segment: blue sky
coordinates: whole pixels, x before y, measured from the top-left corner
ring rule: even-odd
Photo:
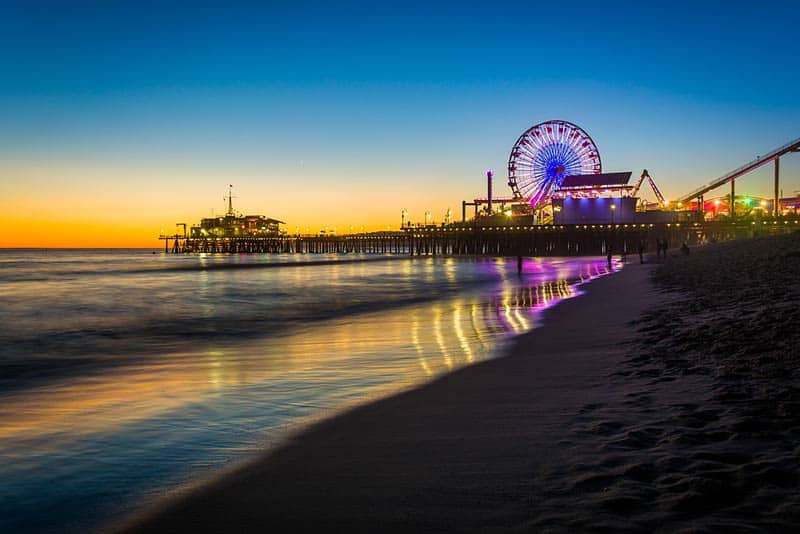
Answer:
[[[674,197],[800,135],[799,72],[795,55],[800,9],[790,2],[760,2],[668,2],[470,3],[361,2],[338,5],[293,2],[282,5],[206,3],[200,7],[164,6],[154,3],[23,3],[0,6],[0,172],[2,192],[14,196],[34,182],[69,201],[77,188],[101,187],[112,197],[158,186],[155,212],[168,213],[157,196],[194,190],[198,195],[170,205],[179,217],[198,218],[217,202],[229,180],[235,180],[245,209],[273,214],[300,224],[320,224],[308,210],[347,225],[334,207],[350,212],[353,198],[370,203],[368,220],[393,219],[403,207],[438,212],[482,193],[484,169],[492,167],[503,177],[509,152],[518,135],[534,123],[560,118],[579,124],[595,139],[607,171],[649,169],[667,195]],[[799,164],[791,156],[781,163],[787,189],[800,189]],[[769,191],[768,179],[752,178],[753,193]]]

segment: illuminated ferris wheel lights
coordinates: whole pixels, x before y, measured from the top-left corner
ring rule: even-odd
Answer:
[[[573,124],[565,121],[549,121],[534,126],[522,134],[512,150],[508,166],[509,184],[516,198],[524,199],[534,206],[538,206],[550,198],[553,191],[559,187],[564,177],[569,175],[601,173],[601,165],[599,155],[595,144],[585,131]]]

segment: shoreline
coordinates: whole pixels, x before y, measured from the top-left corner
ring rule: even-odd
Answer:
[[[550,471],[555,461],[570,463],[563,457],[564,427],[588,405],[603,404],[603,384],[624,356],[626,344],[635,341],[635,331],[628,324],[642,315],[653,290],[649,274],[653,266],[630,263],[622,271],[581,286],[582,294],[544,311],[543,326],[518,336],[504,356],[461,369],[414,389],[361,406],[308,427],[281,446],[239,466],[202,485],[167,500],[116,527],[121,531],[256,530],[271,526],[313,531],[322,525],[361,530],[380,524],[382,528],[439,530],[507,527],[531,519],[527,508],[537,476],[522,476],[534,465],[542,473]],[[505,445],[498,450],[497,437],[504,436]],[[484,488],[487,475],[494,481]]]

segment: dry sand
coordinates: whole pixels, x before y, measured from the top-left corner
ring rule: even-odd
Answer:
[[[781,345],[769,323],[780,313],[797,317],[798,238],[782,238],[709,246],[686,257],[672,257],[660,267],[654,284],[651,265],[634,265],[584,286],[586,293],[546,311],[545,326],[520,337],[508,356],[464,368],[420,388],[358,408],[307,429],[284,446],[126,524],[124,530],[135,532],[359,531],[698,531],[795,530],[800,525],[798,484],[798,408],[797,351]],[[739,298],[725,298],[725,308],[714,308],[714,283],[736,267],[753,273],[729,275],[748,288],[746,311]],[[767,280],[743,258],[757,252],[765,258],[778,248],[790,256],[767,260],[794,289]],[[764,363],[753,351],[761,349],[765,332],[774,340],[767,353],[769,372],[761,373]],[[767,300],[759,296],[765,283],[774,289]],[[739,326],[748,328],[747,339],[739,339]]]

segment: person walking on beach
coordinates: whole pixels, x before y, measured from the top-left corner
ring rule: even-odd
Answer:
[[[612,247],[609,245],[607,248],[607,256],[608,268],[610,269],[612,266]]]
[[[638,251],[640,260],[640,264],[644,264],[643,255],[644,251],[646,247],[645,242],[643,239],[641,239],[638,246]]]
[[[517,261],[517,267],[518,275],[521,275],[522,271],[523,261],[522,256],[518,256]]]
[[[657,259],[660,259],[661,257],[662,246],[662,242],[661,238],[657,238],[656,242],[657,252]]]

